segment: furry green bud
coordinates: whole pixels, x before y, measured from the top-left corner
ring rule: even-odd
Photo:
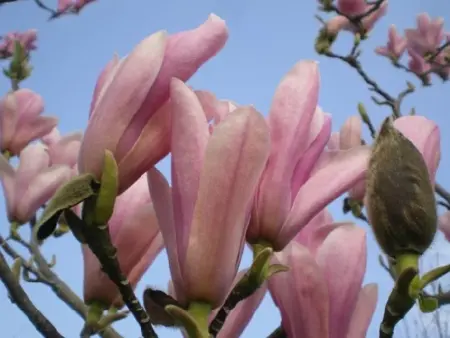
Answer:
[[[395,257],[400,254],[413,253],[421,255],[431,245],[437,230],[437,212],[434,191],[426,164],[421,154],[411,141],[393,127],[391,118],[387,118],[383,123],[372,148],[367,179],[367,208],[368,216],[376,238],[383,251],[390,257]]]

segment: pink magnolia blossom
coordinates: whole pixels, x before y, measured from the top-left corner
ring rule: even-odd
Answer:
[[[349,16],[359,15],[365,13],[369,8],[369,7],[366,2],[366,0],[337,0],[337,8],[343,13]]]
[[[429,83],[431,78],[429,72],[430,71],[432,67],[425,59],[425,58],[418,53],[414,50],[412,49],[408,49],[407,51],[409,56],[408,67],[411,71],[420,76],[423,76],[426,83]]]
[[[267,160],[270,146],[269,131],[263,117],[253,107],[241,107],[231,112],[216,126],[211,135],[205,114],[196,95],[181,80],[173,79],[171,86],[171,99],[173,103],[172,130],[172,190],[165,179],[155,168],[148,172],[149,185],[164,240],[166,245],[174,288],[179,302],[187,304],[193,301],[209,302],[214,309],[220,306],[228,293],[236,275],[242,253],[248,221],[248,214],[258,181]]]
[[[269,290],[276,305],[280,309],[282,320],[282,326],[288,337],[317,338],[364,338],[376,306],[377,298],[377,285],[371,284],[361,287],[366,267],[366,235],[364,230],[351,223],[327,223],[332,221],[331,216],[324,210],[302,230],[296,240],[292,242],[281,252],[275,254],[274,263],[280,263],[290,267],[289,271],[274,275],[269,280]]]
[[[163,248],[164,244],[159,229],[149,192],[146,177],[145,174],[121,195],[117,198],[113,214],[108,224],[112,242],[117,250],[117,255],[122,272],[126,275],[133,289],[136,287],[143,275]],[[99,261],[86,245],[82,245],[82,249],[84,261],[84,298],[87,303],[94,301],[101,302],[107,307],[112,305],[118,308],[123,306],[122,298],[116,286],[102,271]]]
[[[62,184],[70,178],[70,167],[60,165],[50,166],[49,157],[43,145],[39,144],[33,144],[26,147],[20,154],[20,160],[18,168],[14,169],[4,157],[0,155],[0,175],[6,200],[8,220],[19,224],[23,224],[29,222],[35,214],[38,209],[48,201]]]
[[[57,12],[60,13],[64,13],[70,10],[74,5],[74,1],[72,0],[58,0],[57,7]]]
[[[441,43],[444,38],[444,32],[443,28],[444,24],[444,20],[441,18],[437,18],[433,20],[430,17],[427,13],[420,13],[417,18],[417,29],[406,29],[405,34],[407,41],[408,48],[412,50],[418,54],[423,57],[428,53],[434,53]]]
[[[78,12],[82,9],[89,4],[97,0],[75,0],[74,9]]]
[[[366,147],[358,147],[345,151],[332,151],[321,162],[320,168],[316,164],[324,151],[331,133],[331,117],[323,112],[317,106],[319,87],[319,75],[317,63],[310,61],[304,61],[296,64],[281,82],[276,91],[268,119],[272,140],[270,157],[260,182],[253,207],[247,238],[251,244],[261,240],[268,241],[277,250],[282,250],[309,221],[327,205],[363,178],[366,170],[369,152]]]
[[[386,46],[381,46],[376,48],[375,51],[377,54],[388,57],[396,61],[402,56],[407,46],[407,39],[399,34],[394,24],[389,27],[388,40]]]
[[[42,142],[47,146],[47,150],[49,154],[52,165],[63,164],[73,168],[77,165],[78,155],[82,140],[83,136],[82,132],[76,132],[61,136],[57,128],[54,128],[50,133],[42,137]]]
[[[354,33],[359,33],[359,28],[353,24],[345,17],[340,15],[337,15],[327,21],[325,28],[328,33],[332,35],[337,35],[341,30],[348,31]],[[379,20],[386,14],[387,10],[388,1],[385,1],[379,8],[372,13],[365,17],[361,20],[362,26],[366,33],[369,33],[373,28],[377,21]],[[346,3],[358,1],[357,6],[348,6],[348,10],[351,10],[355,13],[351,15],[361,14],[368,11],[372,5],[367,5],[364,0],[346,0],[341,2]],[[365,2],[365,10],[360,10],[362,9],[361,2]],[[346,8],[347,4],[343,7]]]
[[[0,44],[0,58],[7,58],[12,56],[15,49],[15,45],[16,41],[20,43],[27,53],[28,52],[36,49],[37,31],[38,30],[33,29],[23,32],[11,32],[0,38],[3,40]]]
[[[44,109],[44,103],[42,97],[28,89],[21,89],[12,93],[6,95],[0,102],[0,147],[2,152],[8,151],[10,155],[17,155],[31,142],[49,133],[57,124],[57,118],[40,116]]]
[[[99,177],[103,164],[104,149],[108,149],[113,152],[119,167],[120,193],[124,190],[168,153],[170,149],[169,137],[171,106],[169,99],[169,83],[172,76],[186,81],[208,60],[216,54],[224,45],[228,37],[228,31],[224,21],[212,14],[207,21],[194,30],[183,32],[167,37],[165,32],[159,32],[143,40],[126,59],[112,61],[100,77],[94,96],[91,115],[80,152],[79,166],[80,172],[91,172]]]

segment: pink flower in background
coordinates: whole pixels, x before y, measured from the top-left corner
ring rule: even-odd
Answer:
[[[200,103],[194,92],[178,79],[173,79],[171,86],[171,99],[173,103],[172,130],[172,190],[169,186],[164,176],[155,169],[150,170],[148,174],[150,189],[167,251],[173,284],[178,301],[185,305],[192,301],[201,301],[208,302],[215,308],[221,305],[228,293],[236,275],[243,249],[248,221],[248,214],[257,184],[268,157],[270,145],[269,132],[263,117],[253,107],[241,107],[228,114],[210,133],[207,119]]]
[[[362,14],[366,12],[370,7],[371,6],[367,5],[366,0],[337,0],[337,8],[343,13],[349,16],[352,16]]]
[[[82,9],[89,4],[97,0],[75,0],[74,9],[78,12]]]
[[[137,284],[164,246],[148,189],[146,176],[144,175],[127,190],[117,198],[113,214],[108,224],[112,242],[117,249],[117,255],[122,272],[126,275],[133,289]],[[116,286],[102,271],[99,261],[86,245],[82,245],[82,249],[84,261],[84,298],[87,303],[94,301],[102,302],[107,307],[113,305],[118,308],[123,307],[123,301]]]
[[[366,267],[366,235],[364,230],[351,223],[332,223],[331,217],[327,211],[323,211],[301,231],[299,236],[281,252],[275,254],[273,261],[290,267],[289,271],[273,275],[269,281],[269,290],[276,305],[280,309],[282,320],[282,326],[288,337],[317,338],[361,338],[365,336],[377,303],[377,285],[371,284],[361,287]]]
[[[47,146],[47,150],[50,156],[50,160],[52,165],[63,164],[73,168],[75,167],[77,163],[79,150],[80,148],[83,135],[81,132],[76,132],[61,136],[57,128],[54,128],[50,133],[42,137],[42,142]]]
[[[18,155],[30,142],[40,138],[50,132],[57,124],[57,118],[40,116],[44,109],[44,103],[42,97],[28,89],[21,89],[17,91],[6,95],[0,102],[0,147],[2,152],[8,151],[12,155]]]
[[[59,13],[63,13],[69,11],[74,5],[74,0],[58,0],[57,8],[57,12]]]
[[[0,176],[6,201],[8,221],[22,224],[26,223],[32,219],[38,209],[48,201],[59,187],[69,179],[70,173],[70,168],[66,166],[49,166],[49,157],[43,145],[39,144],[33,144],[26,147],[20,154],[20,160],[18,168],[14,169],[4,157],[0,155]]]
[[[444,21],[441,17],[433,20],[430,17],[427,13],[420,13],[417,18],[417,29],[406,29],[405,34],[407,41],[408,49],[410,49],[417,53],[422,57],[429,53],[435,52],[437,48],[441,45],[441,43],[444,38]]]
[[[327,21],[326,25],[326,29],[329,34],[335,35],[342,30],[349,31],[355,33],[359,32],[359,28],[352,24],[345,16],[337,15]],[[386,14],[387,10],[388,1],[385,1],[379,8],[361,20],[362,25],[366,33],[369,33],[377,22],[379,20]],[[343,8],[354,13],[350,15],[355,15],[364,13],[368,11],[372,5],[367,5],[364,0],[345,0],[341,1]],[[366,7],[363,11],[362,5],[363,1]],[[347,5],[351,3],[357,3],[355,4]]]
[[[409,56],[408,67],[411,71],[420,76],[424,76],[424,80],[428,83],[430,82],[430,77],[431,79],[429,72],[431,69],[431,65],[424,59],[425,58],[412,49],[408,49],[407,51]]]
[[[122,192],[146,171],[154,165],[170,151],[170,120],[169,83],[172,76],[186,81],[207,61],[215,55],[224,45],[228,37],[228,31],[224,21],[212,14],[207,21],[196,29],[175,34],[168,37],[166,33],[160,32],[152,35],[141,42],[128,57],[119,61],[113,60],[101,75],[95,91],[90,119],[80,151],[79,168],[81,173],[90,172],[99,176],[102,169],[105,149],[112,150],[119,165],[120,192]]]
[[[0,58],[7,58],[12,56],[14,52],[15,48],[15,41],[19,42],[27,52],[31,51],[36,49],[37,30],[31,29],[24,32],[11,32],[0,38],[3,40],[0,44]]]
[[[319,73],[317,63],[310,61],[304,61],[296,64],[282,80],[275,93],[268,119],[271,135],[271,154],[258,188],[247,233],[247,239],[251,244],[261,240],[269,241],[276,250],[282,250],[309,221],[328,204],[347,190],[364,177],[370,151],[365,147],[353,148],[347,151],[335,150],[321,161],[321,167],[316,166],[325,149],[331,133],[331,117],[320,110],[317,106],[319,87]]]
[[[375,51],[377,54],[388,57],[396,61],[402,56],[407,46],[407,39],[400,35],[397,31],[395,25],[391,25],[389,29],[388,37],[388,41],[386,46],[376,47]]]

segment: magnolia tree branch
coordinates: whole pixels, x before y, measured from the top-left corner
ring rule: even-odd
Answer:
[[[0,278],[8,291],[11,299],[21,310],[35,327],[44,337],[53,338],[64,338],[47,318],[35,307],[21,286],[13,272],[8,265],[2,253],[0,251]]]
[[[60,299],[79,315],[84,319],[86,319],[87,313],[87,307],[82,300],[74,293],[70,287],[55,274],[40,251],[39,247],[36,243],[32,242],[27,246],[33,257],[31,260],[27,260],[22,256],[17,253],[11,245],[0,235],[0,246],[8,256],[14,259],[20,259],[22,266],[24,279],[29,282],[41,283],[49,286],[56,296]],[[110,327],[98,334],[104,338],[121,338],[123,337]],[[33,277],[29,277],[31,273]]]

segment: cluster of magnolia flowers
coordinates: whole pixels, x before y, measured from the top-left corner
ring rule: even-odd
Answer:
[[[400,35],[395,25],[390,25],[387,44],[376,48],[375,52],[390,59],[396,67],[400,67],[399,61],[406,50],[408,55],[408,65],[406,69],[422,78],[425,85],[430,83],[432,73],[436,74],[444,80],[448,79],[450,72],[448,65],[450,61],[450,45],[446,44],[444,49],[439,48],[450,41],[450,33],[444,31],[444,22],[442,18],[431,19],[427,13],[422,13],[417,16],[417,29],[404,29],[404,36]],[[330,48],[340,31],[349,31],[360,36],[358,38],[365,38],[367,34],[371,32],[378,20],[386,14],[388,2],[387,0],[369,4],[364,0],[339,0],[333,8],[343,15],[336,15],[326,22],[320,34],[316,45],[322,52]],[[349,20],[349,17],[356,17],[368,13],[361,21],[363,35],[361,29]],[[323,7],[323,11],[330,11],[327,6],[328,0],[319,0]],[[331,1],[328,6],[332,6]]]
[[[166,291],[147,289],[142,297],[152,324],[181,327],[189,337],[208,337],[212,328],[218,337],[239,337],[268,292],[281,313],[281,337],[365,337],[377,301],[376,284],[362,285],[367,260],[366,231],[352,222],[334,222],[326,207],[347,191],[353,199],[367,205],[377,239],[385,252],[395,258],[406,250],[411,236],[395,235],[392,222],[380,230],[385,219],[379,219],[377,211],[388,213],[375,188],[379,183],[392,188],[391,177],[381,175],[375,154],[397,155],[405,146],[418,166],[425,191],[433,183],[440,156],[440,137],[438,125],[423,116],[407,116],[385,122],[375,147],[361,145],[362,122],[359,115],[349,118],[339,132],[332,133],[332,118],[318,106],[319,82],[318,64],[313,61],[300,61],[280,80],[267,119],[253,107],[215,98],[212,92],[191,89],[185,82],[204,64],[222,49],[229,37],[225,21],[212,14],[206,22],[195,29],[170,35],[162,30],[146,38],[124,59],[113,58],[98,77],[92,100],[88,125],[85,132],[60,136],[55,118],[41,116],[44,106],[42,98],[31,90],[21,89],[7,94],[0,103],[1,152],[0,173],[12,231],[33,220],[43,204],[47,206],[37,226],[37,235],[42,241],[56,230],[49,223],[59,219],[60,227],[68,225],[82,245],[84,264],[84,299],[100,321],[103,311],[129,306],[105,262],[117,259],[122,273],[133,290],[159,253],[166,249],[172,278]],[[217,318],[243,280],[257,285],[247,296],[228,310],[221,324]],[[238,271],[243,251],[246,244],[254,251],[254,263],[249,270]],[[154,165],[171,153],[170,183]],[[117,250],[117,255],[104,254],[107,250],[108,240]],[[388,173],[409,169],[393,163]],[[20,157],[17,169],[8,161],[15,156]],[[422,253],[427,243],[418,243],[413,249]],[[418,193],[415,189],[404,199],[415,198]],[[101,237],[106,228],[109,236]]]

